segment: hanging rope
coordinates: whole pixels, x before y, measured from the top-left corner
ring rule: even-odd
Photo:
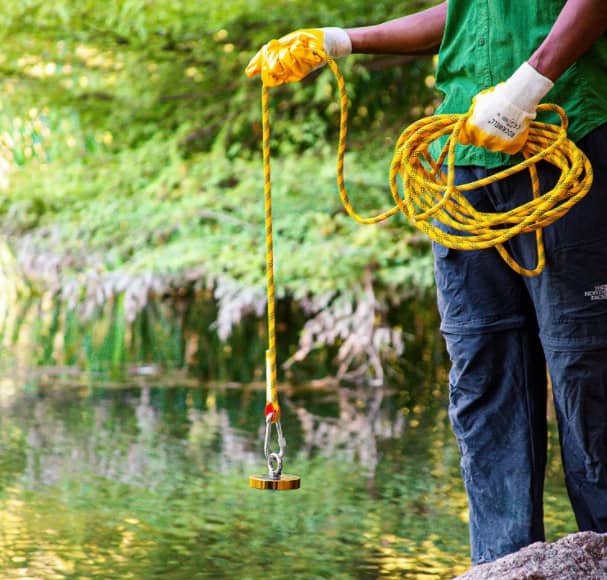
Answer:
[[[346,192],[344,172],[348,116],[348,99],[342,74],[333,60],[329,58],[327,62],[336,79],[340,98],[340,120],[337,159],[337,185],[344,208],[351,217],[361,224],[377,224],[401,211],[415,227],[433,240],[452,249],[477,250],[495,247],[506,263],[517,273],[527,276],[537,276],[545,264],[542,230],[559,218],[588,193],[592,183],[592,168],[586,156],[567,136],[567,118],[560,106],[549,104],[540,105],[538,111],[553,111],[560,117],[560,125],[532,121],[527,142],[522,151],[524,161],[485,178],[464,184],[455,185],[455,153],[459,131],[470,114],[437,115],[418,120],[405,129],[397,141],[389,172],[390,189],[396,206],[372,217],[362,217],[354,209]],[[269,89],[265,84],[262,88],[262,124],[265,216],[268,335],[268,349],[266,355],[267,404],[265,410],[267,428],[265,449],[267,461],[281,468],[285,442],[280,425],[280,411],[276,380],[275,294],[273,252],[270,153]],[[509,211],[491,213],[478,211],[466,200],[465,193],[488,185],[525,170],[529,171],[532,185],[532,200]],[[537,251],[537,265],[529,269],[517,263],[503,245],[517,234],[535,232]],[[562,170],[557,184],[549,191],[541,195],[536,163],[546,161]],[[280,450],[277,455],[269,451],[269,430],[275,422],[278,430]],[[434,160],[429,151],[430,144],[442,138],[447,138],[438,159]],[[403,193],[399,191],[398,180],[400,175]]]
[[[266,432],[264,443],[264,452],[268,465],[269,474],[273,477],[280,477],[282,469],[282,461],[286,444],[286,440],[282,432],[280,420],[281,412],[278,398],[277,381],[275,317],[275,293],[273,247],[272,214],[271,172],[270,161],[270,121],[268,88],[264,85],[262,89],[262,137],[264,186],[265,230],[266,267],[267,301],[268,348],[266,352],[266,404],[265,408]],[[279,453],[272,453],[270,449],[272,424],[276,425],[279,447]]]

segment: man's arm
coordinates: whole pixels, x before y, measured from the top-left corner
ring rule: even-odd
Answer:
[[[607,29],[607,0],[567,0],[551,31],[540,46],[529,59],[529,64],[546,77],[554,81],[560,77],[562,73],[585,53],[592,45]]]
[[[354,52],[360,53],[413,54],[432,54],[436,52],[442,40],[445,25],[447,9],[447,0],[438,5],[420,12],[376,25],[356,28],[346,29],[334,27],[298,30],[265,44],[253,57],[246,68],[246,74],[251,77],[261,74],[265,86],[275,86],[289,82],[299,81],[312,71],[326,63],[327,59],[344,57]]]
[[[443,36],[447,11],[447,0],[437,6],[409,15],[375,25],[346,29],[352,43],[352,52],[368,54],[432,54],[437,52]]]

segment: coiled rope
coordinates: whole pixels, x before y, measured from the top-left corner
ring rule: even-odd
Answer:
[[[524,161],[485,178],[463,184],[455,185],[455,151],[461,126],[471,114],[444,114],[420,119],[405,129],[397,141],[389,172],[390,190],[396,205],[388,210],[370,217],[360,216],[353,208],[346,190],[344,172],[348,116],[348,99],[342,74],[333,60],[328,58],[327,63],[336,78],[340,100],[340,119],[337,158],[337,182],[340,198],[347,213],[360,224],[377,224],[401,211],[416,228],[438,243],[452,249],[477,250],[495,247],[506,263],[516,272],[525,276],[536,276],[544,269],[545,259],[542,230],[562,216],[588,193],[593,179],[592,167],[586,156],[567,136],[567,118],[562,108],[553,104],[541,104],[538,111],[552,111],[560,117],[560,124],[556,125],[535,121],[531,123],[527,140],[522,151]],[[262,124],[265,212],[268,329],[266,418],[274,423],[280,416],[276,383],[275,300],[272,225],[269,90],[265,84],[262,88]],[[469,203],[464,194],[526,170],[530,172],[533,199],[506,212],[479,212]],[[535,232],[537,251],[537,265],[531,269],[523,267],[507,251],[503,245],[517,234]],[[536,164],[545,161],[559,168],[561,173],[555,187],[541,195]],[[446,141],[438,158],[434,161],[429,151],[430,144],[444,137]],[[402,183],[402,195],[398,185],[399,175]]]
[[[527,276],[537,276],[546,264],[541,230],[561,217],[590,190],[593,177],[591,164],[585,155],[567,136],[568,121],[563,109],[553,104],[541,104],[537,111],[553,111],[560,117],[560,125],[532,121],[522,154],[524,161],[485,178],[455,186],[455,151],[461,127],[471,113],[437,115],[418,120],[405,129],[397,141],[389,172],[390,189],[396,206],[373,217],[361,217],[353,208],[346,191],[344,175],[344,161],[347,131],[347,97],[344,80],[335,62],[329,59],[328,64],[335,76],[339,88],[341,112],[337,164],[337,182],[340,196],[347,213],[358,222],[364,224],[377,223],[401,211],[413,225],[438,243],[452,249],[477,250],[495,247],[507,264],[518,273]],[[463,193],[483,187],[527,169],[531,176],[532,200],[507,212],[478,212],[467,200]],[[516,262],[502,245],[517,234],[535,231],[537,246],[537,265],[531,269],[525,268]],[[540,195],[540,185],[535,165],[541,161],[548,162],[561,170],[559,180],[550,191]],[[438,159],[434,160],[429,152],[430,143],[446,136],[447,140]],[[397,176],[401,176],[403,193],[399,192]],[[439,223],[457,233],[448,233]],[[446,159],[447,172],[442,171]]]

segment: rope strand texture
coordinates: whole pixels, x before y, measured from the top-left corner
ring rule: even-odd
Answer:
[[[268,88],[264,85],[262,89],[262,143],[264,184],[265,232],[266,267],[267,303],[268,347],[266,354],[266,377],[267,389],[265,414],[274,423],[280,418],[280,409],[278,397],[277,384],[275,305],[275,294],[273,244],[272,209],[270,146],[270,128],[269,95]]]

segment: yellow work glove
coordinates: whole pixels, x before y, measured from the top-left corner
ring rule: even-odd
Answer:
[[[263,46],[251,60],[245,70],[246,74],[251,78],[261,73],[262,81],[266,86],[275,86],[290,82],[300,81],[312,71],[325,64],[328,58],[336,58],[349,55],[352,51],[351,40],[345,30],[336,27],[297,30],[277,40],[272,40]]]
[[[471,116],[465,122],[459,135],[458,141],[463,144],[470,144],[491,150],[512,154],[519,152],[526,142],[531,121],[535,119],[537,105],[553,86],[553,82],[535,70],[532,66],[525,61],[508,80],[494,87],[481,92],[474,97]]]

